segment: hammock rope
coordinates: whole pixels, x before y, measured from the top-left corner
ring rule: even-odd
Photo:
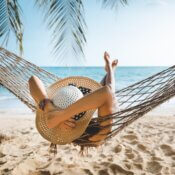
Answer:
[[[169,68],[160,72],[141,81],[120,90],[116,91],[116,95],[119,105],[120,111],[113,114],[102,119],[93,118],[92,120],[100,122],[105,121],[103,120],[113,119],[112,127],[112,131],[108,135],[107,139],[112,137],[128,125],[153,109],[171,98],[175,95],[175,65]],[[55,75],[50,73],[10,52],[3,48],[0,48],[0,84],[6,88],[16,96],[20,100],[25,104],[33,111],[35,111],[35,104],[29,93],[28,80],[32,75],[35,75],[41,79],[45,85],[47,87],[56,81],[62,79]],[[84,145],[86,146],[93,145],[93,143],[85,139],[85,134],[75,141],[80,145]]]

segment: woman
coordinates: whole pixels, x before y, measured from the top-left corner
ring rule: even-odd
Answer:
[[[115,81],[114,72],[116,67],[118,63],[118,60],[111,61],[109,54],[105,51],[104,55],[106,75],[100,83],[104,86],[103,87],[85,96],[68,107],[66,109],[62,110],[56,110],[51,101],[48,97],[45,89],[43,84],[37,77],[33,76],[30,78],[29,83],[30,92],[32,96],[36,102],[43,110],[48,119],[47,123],[49,128],[53,128],[59,125],[59,126],[64,128],[67,129],[71,129],[75,127],[76,127],[76,123],[74,119],[72,118],[71,117],[78,113],[86,111],[92,109],[97,109],[98,107],[98,116],[100,117],[104,117],[111,114],[116,112],[117,110],[117,102],[115,96]],[[106,127],[95,134],[91,137],[88,138],[89,140],[94,142],[97,146],[98,145],[106,138],[107,134],[111,131],[111,127]],[[101,126],[107,126],[111,124],[112,123],[112,119],[108,120],[107,120],[100,123]]]

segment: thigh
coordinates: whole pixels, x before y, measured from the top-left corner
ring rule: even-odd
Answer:
[[[109,115],[113,113],[117,112],[118,108],[118,105],[117,100],[115,94],[115,92],[114,94],[111,90],[111,92],[108,99],[104,105],[99,107],[98,110],[98,116],[101,117],[106,117],[104,116]]]
[[[98,127],[99,129],[97,133],[88,139],[91,141],[95,142],[96,146],[97,145],[101,144],[103,140],[107,137],[107,134],[111,132],[112,126],[112,124],[113,120],[111,119],[106,119],[108,120],[98,123]],[[117,111],[116,104],[117,100],[116,102],[115,94],[113,93],[111,93],[108,100],[107,101],[104,105],[98,108],[98,117],[101,118],[106,117],[104,116],[109,115],[116,112]]]

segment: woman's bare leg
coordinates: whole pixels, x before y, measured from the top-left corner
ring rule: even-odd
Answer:
[[[101,83],[104,87],[106,85],[110,87],[112,92],[111,94],[112,96],[112,105],[115,108],[116,104],[115,106],[116,100],[114,98],[116,97],[114,96],[115,90],[115,76],[114,72],[116,67],[118,63],[118,60],[113,60],[115,61],[111,62],[109,54],[106,52],[105,51],[104,58],[106,63],[105,68],[105,69],[107,73],[103,79],[102,79]],[[107,136],[105,135],[110,132],[112,127],[107,127],[99,132],[99,133],[95,135],[90,138],[89,139],[89,140],[94,141],[98,141],[103,139]],[[102,107],[98,108],[98,115],[99,117],[103,117],[104,115],[104,109],[106,107]],[[102,126],[106,126],[111,124],[112,122],[112,120],[108,120],[106,121],[101,123],[100,125]],[[114,110],[115,113],[117,109],[112,109]],[[98,145],[98,142],[97,143]]]
[[[101,81],[100,84],[103,86],[112,84],[112,86],[115,86],[115,80],[114,76],[115,70],[117,66],[118,62],[118,60],[116,59],[112,61],[111,60],[109,55],[106,51],[104,54],[105,66],[106,74]],[[112,73],[111,70],[111,65],[112,67]],[[114,89],[115,91],[115,87],[113,87]]]
[[[105,61],[106,64],[105,65],[106,74],[100,82],[101,85],[104,86],[108,84],[108,80],[107,77],[111,75],[107,73],[109,72],[109,70],[107,65],[108,65],[106,62],[106,58]],[[112,68],[114,74],[115,72],[115,70],[117,66],[118,62],[118,60],[116,59],[112,61]],[[105,55],[107,54],[109,56],[107,53],[106,53],[104,56],[105,59]],[[112,83],[115,83],[115,79],[114,82]]]
[[[105,86],[92,93],[87,95],[65,109],[61,111],[57,111],[53,112],[47,114],[49,118],[51,118],[48,122],[48,127],[52,128],[56,126],[60,123],[70,118],[76,114],[87,110],[94,109],[98,108],[100,118],[113,113],[116,112],[115,106],[114,103],[114,92],[113,88],[115,88],[113,84],[114,83],[115,85],[114,73],[112,68],[112,64],[110,62],[109,54],[105,53],[105,57],[107,61],[108,68],[108,72],[106,82],[109,83]],[[92,141],[99,141],[99,142],[105,138],[106,138],[107,133],[111,132],[111,127],[109,127],[104,129],[94,136],[89,139]],[[111,124],[112,120],[111,119],[101,123],[101,126],[105,126]]]

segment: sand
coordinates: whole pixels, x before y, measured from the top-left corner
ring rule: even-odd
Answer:
[[[49,153],[49,143],[40,136],[35,128],[34,115],[31,114],[21,115],[6,113],[0,113],[0,174],[3,175],[116,175],[131,175],[135,174],[142,175],[171,175],[175,174],[175,117],[173,113],[165,112],[164,113],[159,110],[159,112],[155,111],[136,121],[125,129],[115,137],[97,149],[93,148],[89,150],[87,155],[83,156],[79,155],[79,147],[71,145],[58,146],[58,153],[55,157]]]

